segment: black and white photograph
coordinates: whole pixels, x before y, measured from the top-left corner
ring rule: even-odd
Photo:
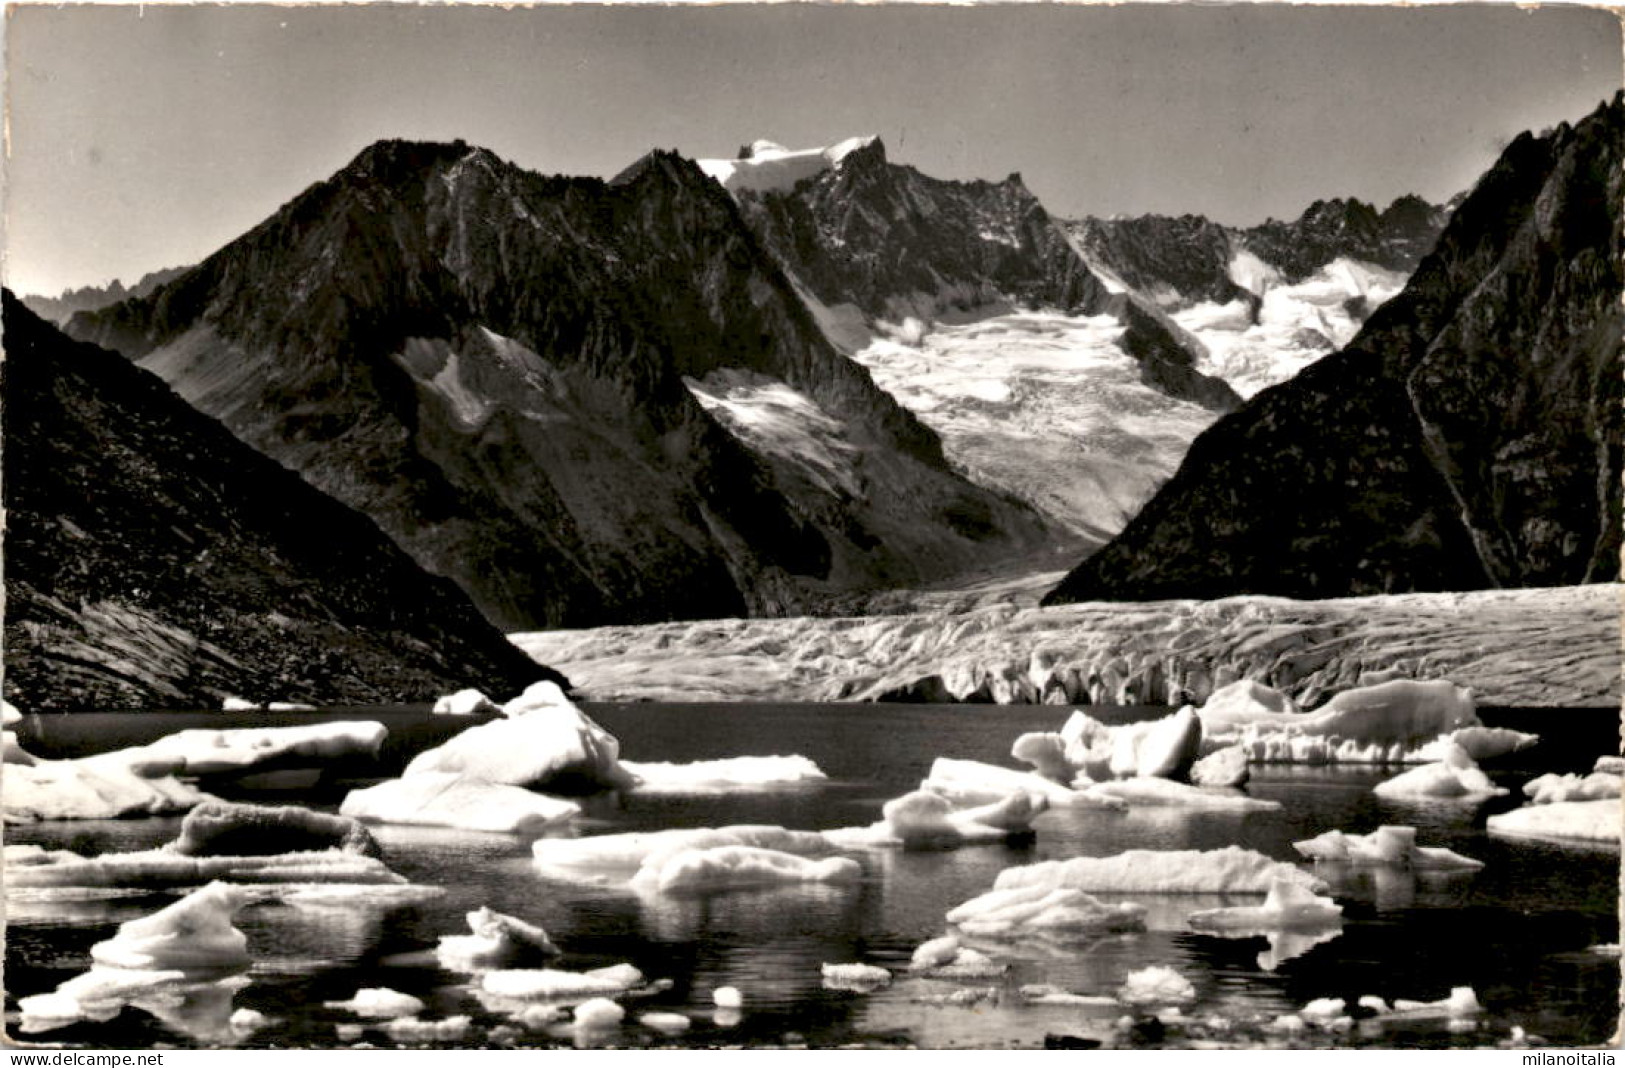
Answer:
[[[0,483],[3,487],[4,1045],[15,1050],[1507,1050],[1505,1064],[1612,1064],[1621,1026],[1621,492],[1625,429],[1625,44],[1619,12],[1579,5],[997,4],[19,4],[6,7]]]

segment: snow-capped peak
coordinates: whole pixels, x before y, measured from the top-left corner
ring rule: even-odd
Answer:
[[[703,159],[696,161],[702,170],[734,194],[746,189],[755,192],[786,192],[803,180],[833,168],[854,151],[874,144],[878,139],[874,136],[848,138],[832,146],[792,150],[771,141],[757,139],[739,159]]]

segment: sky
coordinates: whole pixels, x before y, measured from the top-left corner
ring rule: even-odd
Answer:
[[[715,7],[549,6],[509,10],[466,6],[24,6],[7,20],[6,282],[21,293],[48,293],[201,260],[380,138],[465,139],[535,171],[610,176],[655,146],[697,157],[724,156],[761,137],[798,149],[878,133],[892,158],[939,177],[1000,179],[1016,171],[1054,215],[1193,213],[1236,225],[1296,216],[1315,199],[1353,195],[1382,205],[1407,192],[1439,202],[1468,187],[1515,134],[1578,119],[1622,85],[1620,21],[1608,12],[1574,7],[1290,7],[1277,4],[1109,6],[740,5]]]

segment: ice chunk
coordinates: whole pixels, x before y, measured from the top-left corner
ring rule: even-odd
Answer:
[[[210,800],[192,809],[183,820],[179,837],[163,848],[188,856],[264,855],[333,849],[373,857],[381,857],[381,848],[366,828],[354,819],[315,812],[298,806],[265,806]]]
[[[1040,775],[969,760],[936,758],[920,789],[941,795],[957,805],[972,805],[999,802],[1018,791],[1044,797],[1049,804],[1058,806],[1094,803],[1077,792]]]
[[[137,751],[127,750],[78,760],[37,760],[31,764],[8,761],[0,781],[0,801],[7,821],[107,819],[185,811],[209,798],[208,794],[146,765],[133,766],[125,755]]]
[[[568,1001],[622,993],[643,984],[643,974],[630,964],[622,964],[580,973],[550,969],[519,969],[490,971],[481,976],[481,987],[485,992],[505,998],[536,1001]]]
[[[702,794],[798,785],[825,780],[826,776],[813,761],[803,755],[783,756],[751,756],[685,763],[652,763],[623,761],[620,766],[639,780],[636,790],[641,794]]]
[[[1338,998],[1321,998],[1312,1000],[1301,1009],[1299,1015],[1307,1020],[1330,1021],[1342,1015],[1346,1007],[1345,999]]]
[[[1509,812],[1490,816],[1486,822],[1489,833],[1509,836],[1581,841],[1617,845],[1621,842],[1622,822],[1621,803],[1616,799],[1556,802],[1542,805],[1527,805]]]
[[[867,992],[888,985],[892,974],[884,968],[860,963],[823,963],[821,967],[822,985],[827,989]]]
[[[1625,775],[1625,758],[1617,755],[1604,755],[1597,759],[1593,768],[1593,772],[1602,772],[1619,775]]]
[[[1380,797],[1392,799],[1439,799],[1480,800],[1508,793],[1506,789],[1494,785],[1465,751],[1453,744],[1443,746],[1443,758],[1437,763],[1418,766],[1376,785],[1373,790]]]
[[[832,844],[845,848],[883,847],[926,848],[948,848],[971,842],[994,841],[1029,832],[1032,819],[1048,806],[1043,797],[1018,791],[999,801],[972,808],[956,810],[946,797],[927,791],[916,791],[885,803],[882,821],[868,827],[835,829],[822,833]]]
[[[1195,912],[1188,918],[1191,926],[1200,930],[1221,930],[1259,932],[1288,929],[1322,928],[1341,924],[1342,907],[1328,898],[1321,897],[1296,883],[1277,879],[1271,886],[1263,904],[1257,907],[1231,907]]]
[[[482,714],[498,714],[503,709],[480,691],[471,688],[458,691],[453,694],[440,697],[433,706],[432,713],[436,715],[467,716]]]
[[[145,766],[150,773],[195,776],[238,774],[271,762],[328,761],[351,757],[376,757],[387,735],[387,727],[375,721],[339,721],[301,726],[212,730],[185,730],[167,736],[147,746],[120,752],[120,756],[134,766]]]
[[[262,1013],[250,1008],[244,1007],[234,1010],[229,1018],[229,1025],[234,1031],[245,1034],[262,1029],[273,1021]]]
[[[1469,726],[1450,731],[1415,751],[1412,758],[1422,761],[1438,760],[1442,755],[1440,747],[1446,743],[1455,743],[1476,761],[1491,759],[1528,748],[1539,742],[1538,735],[1502,728],[1492,728],[1480,726]]]
[[[1088,796],[1120,801],[1132,806],[1173,806],[1212,811],[1243,812],[1275,811],[1282,807],[1280,803],[1272,800],[1251,798],[1237,792],[1225,792],[1189,785],[1164,778],[1136,777],[1090,785],[1084,791]]]
[[[1214,690],[1199,712],[1205,732],[1216,736],[1235,733],[1249,724],[1276,725],[1285,717],[1298,715],[1298,708],[1289,696],[1252,680],[1241,680]]]
[[[122,924],[114,938],[91,947],[91,957],[97,964],[132,970],[197,972],[239,969],[249,964],[245,936],[232,925],[232,916],[247,900],[240,890],[215,881],[154,914]]]
[[[1295,842],[1294,847],[1301,855],[1316,861],[1362,865],[1382,865],[1420,870],[1476,870],[1483,867],[1483,863],[1441,847],[1418,847],[1415,842],[1416,829],[1408,826],[1384,826],[1367,835],[1348,835],[1336,830],[1326,832],[1312,839]]]
[[[326,1008],[347,1011],[366,1018],[383,1019],[414,1016],[425,1008],[425,1003],[416,997],[387,988],[359,988],[352,998],[344,1001],[324,1002]]]
[[[1436,1017],[1461,1018],[1476,1015],[1483,1011],[1475,992],[1470,986],[1453,987],[1448,997],[1434,1002],[1426,1002],[1395,998],[1392,1008],[1393,1014],[1416,1017]]]
[[[311,907],[358,907],[393,908],[410,905],[417,905],[446,895],[445,887],[416,884],[334,884],[302,885],[278,889],[277,896],[286,904]]]
[[[689,1030],[693,1022],[683,1014],[671,1012],[649,1012],[638,1016],[638,1023],[664,1034],[672,1035],[681,1034]]]
[[[1198,785],[1214,787],[1236,787],[1246,783],[1250,774],[1249,760],[1245,749],[1239,745],[1228,745],[1215,750],[1195,762],[1190,769],[1190,781]]]
[[[950,934],[924,943],[915,950],[911,959],[910,969],[921,970],[939,967],[954,961],[960,950],[960,943],[957,937]]]
[[[1586,801],[1620,797],[1622,779],[1620,775],[1608,772],[1594,772],[1586,776],[1574,774],[1548,774],[1537,777],[1524,785],[1523,792],[1533,804],[1548,804],[1558,802]]]
[[[1018,939],[1028,935],[1059,937],[1139,930],[1145,929],[1145,906],[1130,903],[1108,904],[1080,890],[1062,887],[1023,886],[995,889],[960,905],[946,913],[946,919],[967,935],[1003,939]]]
[[[832,851],[831,843],[817,832],[795,831],[772,825],[735,825],[719,828],[703,828],[601,835],[575,839],[542,838],[532,844],[533,857],[539,866],[562,873],[578,870],[622,872],[629,877],[653,858],[657,865],[664,863],[664,857],[681,851],[729,846],[751,846],[802,855],[820,855]]]
[[[598,997],[584,1002],[576,1007],[574,1013],[575,1027],[584,1030],[607,1030],[618,1026],[624,1018],[625,1012],[618,1004],[606,998]]]
[[[1383,998],[1373,995],[1360,996],[1357,1002],[1358,1006],[1380,1014],[1386,1014],[1391,1011],[1390,1007]]]
[[[23,719],[23,715],[17,708],[7,701],[0,699],[0,726],[10,728]]]
[[[1149,1006],[1181,1005],[1196,1000],[1196,991],[1192,984],[1172,968],[1161,966],[1151,966],[1128,974],[1118,994],[1118,1000],[1130,1005]]]
[[[1325,706],[1308,716],[1314,721],[1313,733],[1369,741],[1420,743],[1457,728],[1482,726],[1477,717],[1471,691],[1444,680],[1424,681],[1394,680],[1337,694]]]
[[[1081,995],[1050,984],[1028,984],[1020,987],[1019,993],[1025,1003],[1037,1005],[1056,1005],[1088,1007],[1112,1007],[1120,1004],[1115,997],[1092,995]]]
[[[1119,726],[1113,733],[1112,771],[1120,777],[1135,776],[1181,779],[1186,777],[1200,750],[1202,739],[1202,725],[1194,710],[1188,706],[1171,715],[1151,722]]]
[[[1069,783],[1078,773],[1078,768],[1067,756],[1067,741],[1063,735],[1055,733],[1026,733],[1019,736],[1012,746],[1011,755],[1014,759],[1032,765],[1037,774],[1061,784]]]
[[[6,871],[7,888],[66,887],[139,887],[154,889],[202,885],[216,879],[237,883],[405,883],[404,879],[375,858],[333,850],[265,856],[190,857],[161,850],[84,856],[65,851],[49,852],[25,867]]]
[[[1080,857],[1062,861],[1048,861],[1006,869],[995,879],[995,889],[1013,889],[1026,887],[1067,888],[1096,892],[1148,893],[1267,893],[1278,880],[1313,891],[1325,890],[1324,881],[1290,864],[1274,861],[1259,853],[1235,845],[1216,850],[1132,850],[1105,857]]]
[[[496,783],[554,792],[590,792],[631,787],[637,780],[619,764],[619,742],[562,696],[555,683],[538,683],[503,708],[510,718],[469,727],[440,746],[418,754],[405,769],[406,779],[425,772],[455,772]]]
[[[454,772],[424,772],[349,792],[339,809],[342,815],[384,823],[449,827],[463,830],[536,836],[566,823],[581,812],[579,806],[573,802],[536,793],[516,786],[497,784]]]
[[[396,1042],[457,1042],[462,1040],[470,1030],[473,1021],[466,1015],[456,1015],[437,1021],[426,1021],[413,1016],[391,1019],[382,1025],[383,1032]]]
[[[849,858],[831,857],[815,860],[787,852],[750,846],[728,845],[711,848],[686,849],[676,853],[650,857],[631,881],[634,888],[669,893],[701,893],[793,883],[833,883],[858,881],[862,874],[861,866]]]
[[[542,928],[483,907],[466,914],[472,934],[441,937],[436,953],[443,966],[449,969],[468,971],[514,964],[528,957],[543,958],[556,956],[559,952]]]
[[[1284,1014],[1276,1017],[1267,1027],[1268,1030],[1289,1034],[1299,1034],[1307,1030],[1307,1022],[1297,1014]]]
[[[221,706],[221,711],[228,712],[257,711],[262,708],[258,703],[234,696],[228,696],[223,699]]]

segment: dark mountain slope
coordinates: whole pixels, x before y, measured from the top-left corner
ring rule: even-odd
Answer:
[[[732,200],[687,159],[655,152],[612,181],[536,176],[468,146],[381,142],[179,280],[144,298],[74,320],[73,331],[137,358],[239,436],[375,520],[429,570],[454,578],[494,622],[511,629],[801,610],[831,591],[916,583],[1040,545],[1050,534],[1030,510],[953,475],[937,440],[825,341],[791,287],[741,222]],[[815,443],[795,419],[766,419],[752,441],[729,434],[689,390],[706,382],[753,411],[788,387],[795,412],[825,436]]]
[[[421,701],[470,685],[504,696],[539,678],[562,677],[533,663],[483,620],[454,584],[425,574],[369,521],[236,440],[221,425],[194,410],[156,378],[114,353],[68,339],[7,294],[4,299],[5,698],[27,711],[216,706],[225,695],[334,704]]]
[[[1050,603],[1095,599],[1207,598],[1247,592],[1316,597],[1396,591],[1551,585],[1614,580],[1619,575],[1621,443],[1621,212],[1625,98],[1619,97],[1578,124],[1515,140],[1467,198],[1401,295],[1381,307],[1349,347],[1262,394],[1200,436],[1177,474],[1116,540],[1073,572],[1048,598]]]

